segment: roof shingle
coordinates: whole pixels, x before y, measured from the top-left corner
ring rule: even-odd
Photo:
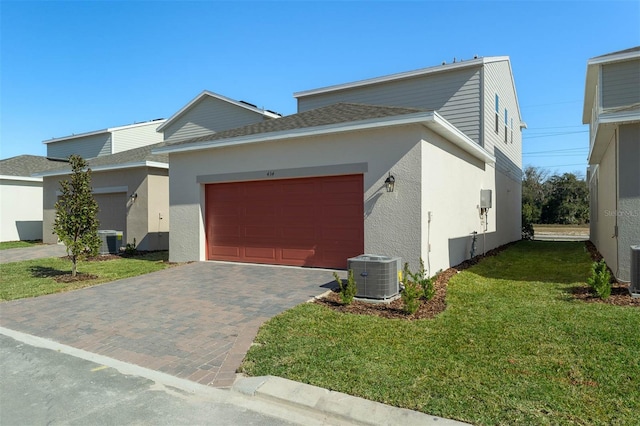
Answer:
[[[10,176],[30,177],[32,174],[51,170],[59,168],[65,164],[65,163],[58,161],[50,160],[43,156],[27,155],[22,155],[0,160],[0,174]]]
[[[263,134],[338,124],[417,113],[426,111],[421,109],[372,105],[352,103],[338,103],[323,107],[274,119],[225,131],[172,143],[165,146],[176,146],[193,143],[227,139],[238,137]]]

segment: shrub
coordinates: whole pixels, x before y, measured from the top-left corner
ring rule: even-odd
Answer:
[[[415,273],[410,272],[408,268],[408,264],[406,264],[404,269],[403,276],[407,276],[423,290],[421,296],[427,301],[431,300],[435,294],[434,281],[438,274],[431,278],[428,277],[424,266],[424,262],[422,258],[420,258],[419,265],[419,270]]]
[[[352,303],[355,295],[357,291],[355,280],[353,275],[353,271],[350,269],[345,283],[335,271],[333,276],[339,285],[340,289],[340,294],[341,300],[343,304],[348,305]]]
[[[128,255],[133,255],[137,254],[137,251],[136,240],[134,237],[133,242],[134,243],[127,243],[126,248],[125,246],[124,252]]]
[[[611,284],[610,286],[611,276],[607,266],[604,260],[600,260],[599,262],[594,262],[592,265],[592,271],[591,276],[586,280],[589,285],[601,299],[606,299],[610,296],[611,292]]]
[[[414,314],[418,309],[420,305],[421,286],[416,281],[414,278],[417,274],[412,274],[409,269],[408,263],[405,262],[402,277],[403,288],[401,292],[401,298],[403,302],[405,312],[409,314]]]

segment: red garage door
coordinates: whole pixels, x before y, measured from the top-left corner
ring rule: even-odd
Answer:
[[[206,185],[206,230],[208,259],[300,266],[309,266],[335,268],[347,268],[347,258],[362,254],[364,245],[363,196],[363,175],[342,176],[212,184]]]

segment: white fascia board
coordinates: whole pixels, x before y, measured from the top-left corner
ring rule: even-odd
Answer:
[[[128,163],[113,165],[109,165],[93,167],[89,166],[92,172],[97,172],[127,169],[145,167],[159,168],[163,169],[167,169],[170,167],[167,163],[148,161],[144,161],[142,162],[138,162]],[[67,170],[60,170],[45,172],[32,175],[34,176],[48,177],[55,176],[62,176],[71,174],[71,169]]]
[[[607,140],[612,136],[614,127],[618,125],[634,123],[640,122],[640,110],[634,110],[630,111],[620,111],[605,113],[598,115],[595,125],[596,131],[594,135],[590,135],[590,149],[587,159],[589,164],[593,165],[599,163],[604,153],[604,149],[599,141],[604,139]],[[591,144],[591,138],[595,139]]]
[[[43,144],[47,144],[57,142],[68,140],[85,137],[108,133],[110,132],[110,129],[101,129],[103,130],[92,131],[79,134],[75,134],[63,137],[49,139],[42,142]]]
[[[490,165],[495,164],[496,158],[482,147],[475,142],[456,127],[441,116],[437,112],[433,112],[433,118],[425,122],[426,127],[441,135],[446,139],[468,153]]]
[[[432,112],[422,112],[385,118],[378,118],[353,122],[298,129],[232,138],[200,142],[175,146],[170,145],[152,150],[153,154],[164,153],[173,153],[203,150],[265,142],[348,132],[394,126],[414,124],[421,124],[430,128],[467,152],[482,160],[491,164],[495,163],[495,157],[490,154],[462,132],[433,110]]]
[[[145,126],[156,125],[160,125],[167,121],[165,120],[167,119],[160,119],[162,120],[144,121],[146,122],[137,123],[129,125],[120,126],[107,129],[107,131],[111,132],[123,130],[128,129]]]
[[[297,92],[293,94],[293,98],[300,98],[313,95],[363,86],[368,85],[414,77],[423,75],[450,71],[458,69],[481,65],[485,63],[495,62],[509,60],[509,56],[501,56],[497,57],[490,57],[480,58],[464,61],[442,65],[433,66],[412,71],[404,72],[378,77],[347,83],[329,86],[321,88]]]
[[[604,64],[623,61],[640,58],[640,50],[633,51],[617,53],[591,58],[587,61],[588,66],[591,65]]]
[[[40,177],[32,177],[20,176],[4,175],[0,175],[0,180],[25,181],[23,182],[42,182],[43,179]]]
[[[640,59],[640,51],[632,51],[615,54],[601,56],[589,59],[587,62],[587,69],[585,83],[585,91],[582,123],[586,124],[590,123],[591,117],[591,110],[593,106],[599,73],[602,65],[612,63],[636,59]]]
[[[161,125],[156,130],[157,132],[161,132],[172,123],[184,114],[205,97],[212,97],[217,99],[251,111],[272,118],[279,118],[280,116],[243,103],[224,96],[207,90],[204,90],[169,118]]]
[[[151,150],[153,154],[193,151],[247,144],[314,136],[352,131],[405,124],[419,123],[423,122],[430,112],[421,112],[413,114],[407,114],[399,117],[397,116],[364,120],[352,122],[288,130],[229,138],[184,144],[170,145]]]
[[[94,131],[71,135],[63,137],[53,138],[42,142],[46,144],[63,141],[79,138],[96,135],[110,133],[116,131],[138,127],[145,126],[162,124],[167,120],[158,120],[154,121],[150,121],[121,126]]]

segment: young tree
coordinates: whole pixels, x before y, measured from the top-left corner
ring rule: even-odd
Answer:
[[[72,276],[77,276],[77,262],[80,258],[97,255],[100,244],[98,233],[98,222],[97,217],[98,205],[92,194],[91,181],[91,169],[84,170],[88,165],[79,155],[73,155],[68,159],[72,169],[71,179],[60,181],[62,195],[55,205],[56,215],[54,226],[54,232],[67,248],[67,253],[72,259]]]

